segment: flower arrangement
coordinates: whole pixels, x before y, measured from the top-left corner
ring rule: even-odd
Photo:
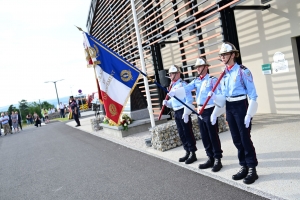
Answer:
[[[128,125],[132,123],[133,121],[127,114],[123,114],[121,120],[120,119],[120,124],[123,128],[123,130],[128,131]]]
[[[111,126],[115,126],[116,124],[110,119],[106,116],[105,116],[103,120],[103,123],[106,124],[110,125]]]
[[[134,120],[130,118],[127,114],[123,114],[121,118],[120,123],[119,122],[118,126],[122,126],[123,128],[123,130],[128,131],[128,125],[132,123],[133,121]],[[103,120],[103,123],[106,124],[110,125],[111,126],[115,126],[116,124],[110,119],[106,116],[105,116]]]
[[[103,120],[104,125],[105,124],[109,124],[110,119],[106,116],[105,116]]]

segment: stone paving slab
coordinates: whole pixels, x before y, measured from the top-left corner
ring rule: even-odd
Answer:
[[[207,158],[201,140],[197,141],[197,145],[198,151],[196,152],[198,161],[190,165],[186,165],[178,162],[178,158],[184,155],[185,153],[182,147],[178,147],[165,152],[161,152],[145,145],[145,139],[150,138],[150,132],[137,133],[123,138],[119,138],[106,135],[101,131],[93,132],[89,120],[93,117],[81,119],[81,125],[78,129],[138,151],[140,151],[167,161],[196,172],[202,174],[247,191],[270,199],[291,199],[293,200],[300,199],[300,115],[285,115],[263,114],[255,116],[251,135],[257,154],[259,164],[257,168],[259,178],[253,185],[246,185],[241,181],[232,181],[231,176],[237,172],[240,168],[237,157],[237,151],[232,141],[231,136],[229,131],[221,133],[220,136],[223,152],[223,160],[222,158],[223,167],[220,172],[214,173],[209,169],[203,170],[198,169],[199,164],[205,162]],[[74,127],[76,123],[72,121],[66,124]]]

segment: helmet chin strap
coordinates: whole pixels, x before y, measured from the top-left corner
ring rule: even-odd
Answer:
[[[208,66],[204,66],[200,73],[199,72],[199,76],[200,76],[205,68],[206,67]]]
[[[231,52],[230,56],[226,63],[224,64],[227,65],[230,60],[233,53]]]

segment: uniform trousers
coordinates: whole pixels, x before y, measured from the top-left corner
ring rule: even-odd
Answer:
[[[246,128],[244,123],[244,119],[246,115],[248,107],[248,101],[249,100],[245,99],[243,100],[231,102],[226,101],[226,119],[228,123],[232,138],[233,142],[236,147],[238,151],[238,157],[240,166],[256,167],[258,164],[255,148],[254,148],[250,133],[251,131],[251,120],[248,128]]]
[[[75,112],[72,113],[75,121],[76,121],[77,125],[80,125],[79,117],[78,116],[78,112],[76,115]]]
[[[215,125],[211,125],[210,117],[214,109],[214,107],[210,107],[212,108],[204,109],[204,110],[202,114],[202,119],[198,118],[198,124],[200,128],[200,132],[202,140],[206,153],[208,157],[221,158],[222,158],[222,154],[223,152],[221,148],[221,144],[218,133],[219,132],[218,123],[218,119]]]
[[[174,115],[180,139],[181,139],[183,146],[183,147],[186,151],[193,152],[197,151],[196,142],[193,131],[192,130],[192,125],[191,118],[189,115],[189,120],[186,124],[182,118],[182,117],[184,110],[183,108],[176,111],[175,110],[175,115]]]

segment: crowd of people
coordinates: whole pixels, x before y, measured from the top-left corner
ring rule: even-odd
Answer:
[[[9,112],[5,112],[1,113],[0,124],[1,122],[1,127],[2,127],[4,131],[4,135],[16,133],[21,131],[19,130],[22,130],[22,123],[20,113],[19,115],[18,111],[12,111],[11,114]],[[2,136],[2,132],[0,128],[0,136]]]
[[[53,113],[55,113],[59,111],[60,115],[60,118],[64,118],[66,117],[66,113],[73,113],[69,116],[70,120],[74,118],[77,124],[76,126],[80,126],[79,116],[80,117],[79,99],[75,99],[72,95],[69,100],[69,105],[67,106],[61,102],[60,103],[59,102],[58,109],[53,108],[47,109],[42,107],[40,115],[36,112],[32,113],[34,114],[28,113],[26,116],[26,121],[27,125],[33,125],[37,127],[41,127],[41,123],[43,122],[46,124],[50,122],[49,115]],[[3,127],[4,135],[11,134],[19,132],[22,130],[22,119],[18,111],[12,111],[11,114],[9,112],[5,112],[1,113],[0,123],[1,125],[0,132],[0,136],[2,136],[2,134],[1,127],[2,129]]]

